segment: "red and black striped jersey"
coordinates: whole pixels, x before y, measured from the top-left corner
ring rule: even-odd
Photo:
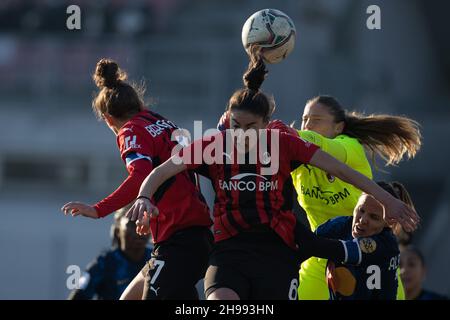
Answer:
[[[194,171],[185,171],[169,179],[160,186],[153,196],[152,201],[159,209],[159,216],[150,220],[150,226],[154,244],[166,240],[176,231],[193,226],[209,226],[213,223],[210,218],[208,206],[200,191]],[[172,122],[152,111],[147,110],[137,114],[121,128],[117,136],[117,143],[123,160],[128,168],[136,161],[149,161],[153,169],[171,157],[172,150],[179,142],[172,140],[172,133],[179,128]]]
[[[318,147],[291,135],[274,130],[261,130],[256,149],[256,160],[250,152],[239,153],[234,145],[230,148],[230,140],[233,140],[231,130],[226,130],[214,135],[196,141],[188,147],[179,152],[188,169],[194,170],[210,179],[216,194],[214,208],[214,233],[216,241],[224,240],[257,225],[268,225],[290,246],[295,248],[294,233],[296,219],[292,210],[293,204],[293,187],[290,172],[301,164],[309,162]],[[262,144],[261,133],[265,134],[267,139]],[[273,136],[279,138],[271,140]]]

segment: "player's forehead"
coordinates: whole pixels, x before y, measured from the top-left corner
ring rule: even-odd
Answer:
[[[407,250],[401,250],[401,254],[400,256],[403,261],[412,263],[419,262],[421,261],[419,257],[416,253],[411,250],[405,249]]]
[[[359,197],[357,205],[366,209],[366,211],[369,211],[373,213],[382,213],[382,205],[372,196],[364,193]]]
[[[261,117],[252,113],[247,111],[238,110],[234,110],[230,112],[230,116],[232,123],[234,123],[242,125],[246,125],[246,124],[258,121]]]
[[[307,104],[304,109],[303,116],[311,117],[324,118],[332,118],[333,116],[330,112],[329,108],[322,104],[318,102],[313,102]]]

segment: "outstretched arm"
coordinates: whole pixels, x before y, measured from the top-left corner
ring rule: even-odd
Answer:
[[[124,181],[112,194],[92,206],[92,205],[74,201],[66,203],[61,209],[65,215],[70,214],[76,216],[80,215],[96,219],[104,217],[117,210],[127,205],[135,199],[138,193],[139,188],[145,178],[152,171],[152,163],[146,160],[138,160],[127,166],[129,172],[129,176]]]
[[[125,215],[133,221],[136,221],[138,233],[149,233],[143,231],[148,229],[148,216],[144,217],[145,212],[149,215],[157,216],[158,212],[157,208],[150,201],[156,191],[166,180],[183,171],[187,168],[185,164],[181,163],[177,164],[174,160],[174,157],[179,157],[175,155],[153,170],[145,179],[142,184],[136,201]]]
[[[329,154],[338,160],[344,163],[348,163],[347,160],[348,159],[347,155],[347,151],[345,147],[339,140],[335,139],[330,139],[323,136],[318,133],[311,131],[299,130],[298,135],[303,139],[316,145],[320,147],[321,150]]]
[[[334,158],[325,152],[317,150],[310,160],[310,164],[317,167],[342,180],[353,185],[366,193],[371,195],[381,203],[384,207],[384,218],[390,225],[394,222],[400,223],[407,232],[414,231],[420,219],[415,211],[400,200],[396,199],[380,187],[373,181]]]

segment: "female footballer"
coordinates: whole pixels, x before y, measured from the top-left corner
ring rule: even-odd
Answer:
[[[198,299],[195,285],[204,275],[213,238],[209,228],[212,223],[207,205],[198,187],[193,172],[185,171],[170,178],[152,194],[152,201],[160,207],[161,214],[157,219],[153,219],[150,226],[154,247],[152,258],[126,289],[123,298],[138,299]],[[93,101],[93,109],[97,116],[104,121],[116,136],[118,148],[129,174],[123,183],[110,195],[92,206],[78,202],[69,202],[62,207],[63,212],[74,216],[81,215],[92,218],[101,218],[130,203],[136,198],[141,184],[147,175],[160,164],[170,158],[172,149],[178,143],[171,140],[173,132],[178,128],[175,124],[156,113],[145,109],[140,93],[127,81],[127,74],[121,70],[116,62],[108,59],[101,59],[97,64],[93,79],[100,90]],[[180,264],[184,265],[183,274],[177,269]]]
[[[353,240],[358,242],[361,251],[365,253],[365,259],[359,264],[351,265],[329,260],[327,264],[327,280],[331,300],[396,300],[399,281],[397,270],[400,264],[399,245],[392,229],[395,225],[389,226],[383,218],[383,206],[369,194],[362,193],[354,209],[353,217],[344,216],[331,219],[316,229],[316,234],[333,239]],[[395,182],[396,189],[394,183],[378,182],[379,186],[396,198],[403,201],[401,194],[408,193],[402,184]],[[403,193],[397,193],[399,189]]]

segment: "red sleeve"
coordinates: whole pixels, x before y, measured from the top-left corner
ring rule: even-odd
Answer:
[[[131,163],[127,168],[129,172],[129,176],[124,181],[114,192],[93,206],[97,211],[99,217],[104,217],[113,212],[127,205],[134,200],[137,196],[141,185],[144,180],[152,170],[152,166],[151,162],[143,159],[140,159]]]
[[[279,132],[284,132],[288,134],[290,134],[297,137],[298,135],[298,131],[293,128],[289,126],[280,120],[278,120],[276,119],[269,122],[267,129],[277,129],[281,131]]]
[[[312,157],[319,148],[318,146],[304,140],[299,137],[295,137],[289,134],[281,132],[280,135],[280,142],[289,159],[295,161],[299,161],[305,164],[309,163]]]

